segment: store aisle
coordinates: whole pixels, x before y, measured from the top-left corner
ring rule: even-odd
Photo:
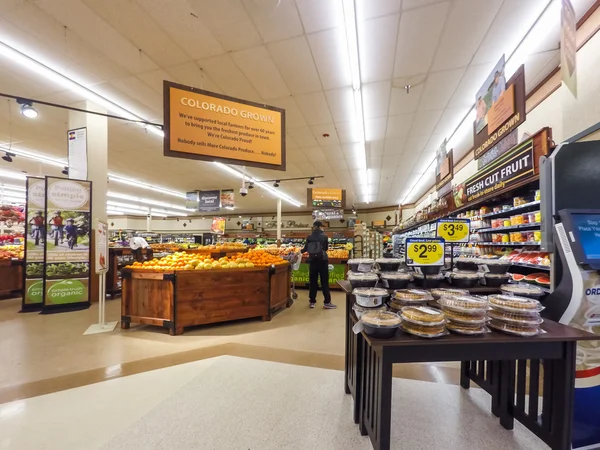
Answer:
[[[361,436],[351,419],[351,397],[343,394],[343,372],[226,356],[223,356],[91,385],[31,399],[0,405],[0,449],[38,450],[100,449],[104,450],[201,449],[371,449],[369,439]],[[397,448],[433,449],[442,448],[534,450],[547,448],[516,422],[514,432],[505,431],[489,413],[489,396],[477,388],[466,392],[455,386],[407,380],[394,379],[393,436]]]

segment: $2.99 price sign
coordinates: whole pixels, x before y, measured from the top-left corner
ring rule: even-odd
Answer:
[[[427,265],[440,266],[444,264],[444,239],[430,239],[408,238],[406,241],[406,264],[409,266],[425,266]]]
[[[440,219],[437,223],[437,236],[443,239],[447,242],[456,243],[464,243],[469,242],[470,236],[470,219]]]

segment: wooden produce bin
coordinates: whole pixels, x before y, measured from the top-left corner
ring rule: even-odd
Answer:
[[[171,335],[181,335],[185,327],[259,317],[264,321],[271,320],[274,311],[291,304],[290,293],[290,266],[286,264],[267,268],[225,269],[150,272],[127,269],[122,270],[122,310],[121,325],[123,329],[129,328],[131,323],[138,323],[156,325],[168,328]]]
[[[20,295],[23,289],[23,274],[22,269],[23,265],[23,261],[19,260],[14,260],[4,259],[0,261],[0,297],[6,298]]]

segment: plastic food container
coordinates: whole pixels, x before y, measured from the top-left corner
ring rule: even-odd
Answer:
[[[348,260],[348,266],[352,272],[363,272],[363,273],[372,271],[375,263],[374,259],[364,258],[359,258],[357,259],[352,259]]]
[[[354,289],[352,293],[355,297],[357,304],[364,307],[377,307],[383,305],[385,298],[389,297],[387,290],[379,288],[359,288]]]
[[[360,321],[364,328],[365,333],[369,336],[377,338],[390,338],[394,337],[401,323],[400,317],[396,314],[392,312],[382,311],[378,311],[376,312],[367,312],[362,315]]]
[[[478,283],[479,279],[479,274],[476,272],[460,271],[450,272],[450,278],[452,285],[461,288],[466,289],[474,287]]]
[[[401,259],[387,258],[380,258],[375,260],[375,261],[379,268],[383,272],[387,272],[398,271],[403,261]]]
[[[471,259],[465,258],[459,258],[455,260],[455,265],[458,270],[473,271],[478,271],[477,260],[470,258]]]
[[[491,332],[484,324],[470,324],[460,323],[451,321],[446,324],[448,330],[459,334],[470,335],[477,335]]]
[[[544,321],[538,313],[527,314],[508,312],[500,310],[490,309],[487,314],[489,318],[502,322],[506,322],[520,324],[531,327],[540,325]]]
[[[363,273],[349,272],[347,276],[353,288],[366,287],[375,287],[379,280],[379,277],[374,273]]]
[[[412,278],[410,274],[402,272],[383,272],[380,274],[383,286],[383,287],[391,289],[405,289],[408,285]]]
[[[370,308],[365,307],[358,305],[360,304],[354,303],[356,304],[353,304],[352,308],[355,313],[357,318],[360,319],[364,313],[378,311],[387,311],[387,307],[384,305],[376,307]]]
[[[440,283],[444,280],[444,275],[439,273],[435,274],[428,274],[424,275],[424,274],[415,273],[413,277],[414,277],[415,283],[420,287],[427,289],[431,289],[439,287]]]
[[[442,297],[438,301],[442,308],[459,312],[464,312],[476,315],[484,314],[488,309],[488,301],[486,298],[473,296],[461,296],[452,298],[448,297]]]
[[[401,329],[405,332],[409,334],[424,338],[435,338],[444,336],[448,334],[446,329],[445,324],[434,326],[425,326],[419,325],[412,323],[407,322],[403,322]]]
[[[514,197],[513,202],[513,206],[515,207],[520,206],[527,203],[527,200],[523,197]]]
[[[541,239],[542,235],[541,231],[534,231],[534,242],[541,242]]]
[[[437,300],[443,297],[455,297],[467,295],[469,294],[468,290],[460,289],[436,288],[438,289],[431,289],[430,292],[433,298]]]
[[[433,300],[433,298],[429,292],[415,289],[401,289],[394,292],[390,300],[389,305],[392,310],[400,311],[403,307],[424,305],[428,302]]]
[[[442,310],[446,316],[446,319],[451,322],[460,323],[470,325],[484,325],[488,320],[486,313],[482,311],[475,314],[465,312],[457,311],[453,311],[450,309],[443,307],[442,306]]]
[[[485,285],[489,287],[499,287],[509,281],[511,277],[511,275],[507,273],[501,274],[489,273],[485,273],[484,276]]]
[[[508,295],[492,295],[488,296],[490,306],[495,309],[510,312],[515,312],[523,314],[530,313],[538,313],[544,309],[540,302],[531,298]]]
[[[538,299],[542,298],[546,294],[541,288],[525,283],[517,283],[513,284],[505,284],[500,287],[502,294],[509,295],[513,295],[522,297],[526,297],[534,299]]]
[[[511,226],[511,223],[510,218],[504,218],[506,219],[501,219],[502,221],[502,226],[505,227]]]
[[[508,334],[521,336],[528,337],[535,336],[541,333],[539,327],[535,326],[528,326],[517,324],[493,320],[487,325],[491,328],[504,332]]]
[[[440,310],[425,306],[410,306],[402,308],[400,316],[404,322],[411,322],[409,323],[425,326],[437,326],[445,324],[445,314]]]
[[[535,219],[535,223],[540,223],[542,221],[541,218],[541,213],[540,211],[536,211],[534,214]]]
[[[488,272],[496,274],[503,274],[507,272],[511,265],[511,261],[504,259],[493,259],[478,259],[479,266],[484,272]]]

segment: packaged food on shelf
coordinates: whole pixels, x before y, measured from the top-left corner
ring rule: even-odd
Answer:
[[[433,298],[429,292],[421,290],[413,289],[402,289],[394,291],[389,303],[390,308],[397,310],[401,310],[405,306],[425,305],[429,301],[433,300]]]
[[[502,207],[500,206],[494,206],[493,209],[493,213],[497,213],[502,212]]]
[[[499,219],[502,221],[502,225],[503,227],[507,227],[511,226],[511,222],[510,218],[505,218],[503,219]]]
[[[450,273],[449,275],[452,285],[461,288],[466,289],[473,288],[479,281],[479,273],[470,271],[460,271],[456,270]]]
[[[540,288],[527,283],[517,283],[513,284],[505,284],[500,287],[502,294],[507,295],[512,295],[531,298],[534,299],[539,299],[547,294]]]
[[[490,273],[485,273],[483,280],[485,285],[489,287],[499,287],[504,284],[509,283],[507,282],[511,279],[511,275],[507,273],[502,274]]]
[[[541,316],[537,313],[525,314],[513,312],[509,312],[501,310],[492,309],[487,312],[488,317],[495,320],[502,322],[508,322],[526,325],[527,326],[537,326],[544,322]]]
[[[409,323],[425,326],[437,326],[445,324],[445,315],[441,310],[432,308],[427,306],[409,306],[401,309],[401,317],[404,322],[411,322]]]
[[[377,307],[365,307],[361,306],[356,303],[352,306],[353,311],[354,311],[357,318],[360,319],[363,314],[369,312],[383,311],[387,311],[387,307],[386,305],[382,305]]]
[[[537,211],[533,214],[535,214],[535,223],[541,223],[542,219],[541,221],[541,212],[539,211]]]
[[[376,338],[390,338],[394,337],[401,323],[401,319],[396,313],[385,311],[370,311],[363,314],[360,319],[365,332],[369,336]]]
[[[481,206],[479,211],[479,215],[481,216],[485,214],[487,214],[491,212],[491,208],[487,206]]]
[[[446,324],[448,330],[459,334],[468,335],[477,335],[491,332],[484,324],[468,324],[450,321]]]
[[[539,189],[538,188],[535,192],[534,197],[534,201],[541,201],[541,190]]]
[[[376,307],[380,306],[384,304],[384,300],[388,298],[389,294],[386,289],[376,288],[362,288],[361,287],[353,289],[352,293],[355,297],[356,303],[361,306],[366,307]]]
[[[533,233],[533,241],[538,243],[541,242],[542,238],[542,234],[540,230],[535,230]]]
[[[434,300],[438,300],[443,297],[450,297],[450,298],[468,295],[469,291],[464,289],[444,288],[438,288],[434,289],[431,289],[430,292]]]
[[[479,315],[486,312],[488,308],[488,301],[485,297],[469,296],[460,296],[458,297],[441,297],[438,301],[442,308],[460,312],[464,312],[476,315]]]
[[[540,327],[534,326],[528,326],[520,324],[499,321],[495,320],[491,320],[488,324],[489,327],[508,334],[526,337],[530,337],[535,336],[541,333]]]
[[[497,274],[503,274],[507,272],[511,265],[511,261],[507,259],[502,258],[487,258],[483,257],[478,259],[478,263],[479,267],[482,271]]]
[[[398,271],[400,267],[404,260],[393,258],[379,258],[375,260],[375,261],[380,270],[384,272]]]
[[[373,269],[375,263],[375,259],[365,258],[357,258],[355,259],[350,259],[347,263],[351,272],[371,272]]]
[[[348,272],[347,277],[348,281],[350,281],[352,288],[367,287],[375,287],[379,280],[379,277],[374,273]]]
[[[454,260],[454,262],[457,269],[460,270],[474,271],[478,270],[477,259],[472,258],[460,257]]]
[[[383,287],[391,289],[405,289],[408,285],[412,278],[411,274],[404,272],[381,272],[380,275]]]
[[[510,312],[516,312],[521,314],[534,313],[538,313],[544,309],[540,302],[531,298],[503,294],[499,295],[492,295],[488,296],[489,306],[495,309]]]
[[[442,306],[442,309],[447,319],[452,322],[466,324],[481,325],[486,323],[488,319],[484,311],[480,311],[476,313],[472,313],[452,310]]]
[[[415,273],[413,276],[416,285],[424,289],[431,289],[439,287],[439,286],[444,279],[444,275],[440,273],[435,274],[431,274]]]
[[[418,337],[427,338],[435,338],[444,336],[448,334],[445,324],[433,326],[428,326],[418,325],[413,323],[407,322],[403,322],[401,326],[402,330],[407,333]]]
[[[517,207],[525,204],[529,202],[524,198],[526,197],[514,197],[513,202],[513,206],[516,207]]]

